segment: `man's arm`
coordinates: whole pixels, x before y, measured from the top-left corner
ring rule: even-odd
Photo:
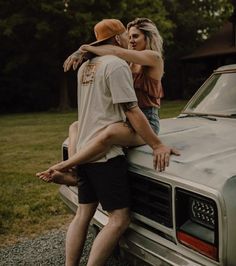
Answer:
[[[153,131],[146,117],[143,113],[138,106],[130,103],[126,103],[128,104],[123,104],[124,110],[127,117],[129,121],[135,130],[143,139],[153,150],[153,159],[154,169],[158,168],[159,171],[164,171],[167,166],[168,168],[170,156],[172,154],[176,155],[180,155],[180,154],[177,150],[170,148],[163,144],[156,134]]]

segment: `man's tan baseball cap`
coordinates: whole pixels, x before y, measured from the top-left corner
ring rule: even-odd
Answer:
[[[103,20],[97,23],[94,27],[94,31],[97,41],[94,42],[89,45],[95,45],[110,38],[115,36],[116,35],[121,34],[126,31],[126,29],[122,22],[120,20],[114,19],[103,19]]]

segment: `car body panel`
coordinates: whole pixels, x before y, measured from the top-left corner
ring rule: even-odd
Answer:
[[[170,165],[166,172],[170,174],[173,172],[175,176],[191,181],[191,180],[202,185],[206,185],[211,188],[218,190],[223,187],[225,182],[227,179],[236,175],[236,169],[233,162],[236,162],[236,120],[232,119],[218,118],[218,121],[208,121],[203,118],[193,117],[185,118],[164,119],[160,121],[161,128],[160,137],[163,142],[169,146],[177,148],[180,152],[182,156],[172,156],[171,159]],[[135,164],[149,169],[153,169],[152,151],[150,147],[146,145],[131,150],[128,155],[129,161]]]

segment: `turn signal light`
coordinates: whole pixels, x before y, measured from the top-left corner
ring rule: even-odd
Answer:
[[[213,245],[205,242],[187,234],[183,232],[179,231],[178,233],[177,231],[177,237],[180,242],[185,245],[195,250],[212,259],[217,260],[218,260],[218,252],[217,248]]]

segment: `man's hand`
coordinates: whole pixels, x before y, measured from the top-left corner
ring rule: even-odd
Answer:
[[[169,166],[169,162],[170,158],[171,155],[175,155],[179,156],[180,154],[178,150],[171,148],[168,147],[163,144],[159,144],[154,150],[153,148],[153,161],[154,169],[158,169],[160,172],[165,170],[165,168]]]
[[[46,182],[52,182],[52,175],[54,171],[54,170],[49,168],[48,170],[41,172],[36,173],[36,176],[40,179]]]
[[[78,182],[77,179],[76,169],[70,169],[69,171],[65,172],[58,171],[54,169],[49,168],[48,170],[41,172],[37,173],[36,175],[37,177],[45,182],[50,183],[52,182],[57,184],[61,184],[69,186],[76,186]]]

